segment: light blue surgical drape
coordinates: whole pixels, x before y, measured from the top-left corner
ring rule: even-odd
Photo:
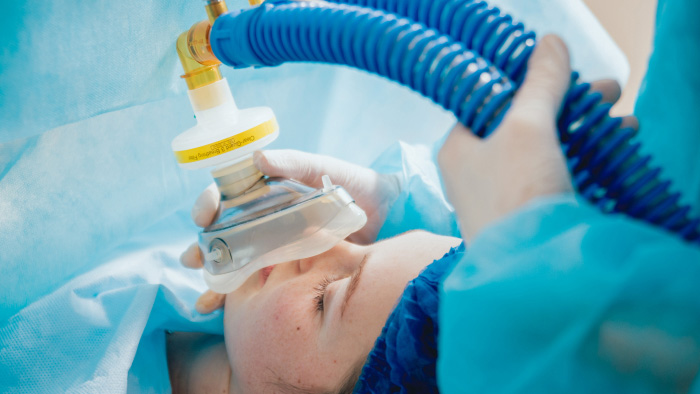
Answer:
[[[178,167],[170,148],[171,139],[195,124],[175,48],[175,38],[192,24],[207,17],[201,0],[88,2],[26,0],[0,3],[0,90],[0,264],[0,322],[79,275],[109,260],[128,240],[145,232],[180,209],[187,212],[200,192],[213,180],[207,171],[185,171]],[[287,148],[327,154],[366,165],[398,138],[413,142],[431,142],[452,122],[451,117],[426,100],[391,82],[353,70],[325,65],[290,64],[272,68],[235,70],[222,67],[239,108],[266,105],[273,109],[280,125],[280,137],[268,148]],[[228,1],[229,9],[248,7],[246,0]],[[182,235],[195,239],[197,230],[193,227]]]

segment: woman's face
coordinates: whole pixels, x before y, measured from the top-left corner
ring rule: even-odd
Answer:
[[[331,390],[337,388],[356,363],[367,355],[406,284],[424,268],[461,241],[416,230],[388,240],[365,246],[343,242],[327,252],[311,258],[280,264],[271,269],[261,270],[236,291],[226,296],[225,325],[226,346],[232,370],[232,393],[273,392],[287,384],[309,390]]]

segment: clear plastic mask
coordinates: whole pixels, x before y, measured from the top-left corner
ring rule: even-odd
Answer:
[[[237,198],[237,206],[227,207],[226,201],[222,203],[223,210],[218,220],[200,233],[200,247],[205,254],[205,267],[204,278],[210,288],[219,293],[233,292],[252,275],[263,268],[281,263],[310,257],[323,253],[365,225],[367,218],[363,210],[357,206],[352,198],[342,187],[332,185],[328,177],[324,176],[324,188],[314,189],[292,180],[279,178],[263,178],[246,193]]]

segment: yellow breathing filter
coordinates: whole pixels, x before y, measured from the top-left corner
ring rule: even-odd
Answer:
[[[208,0],[205,6],[208,18],[195,24],[187,31],[182,33],[177,40],[176,47],[184,72],[182,76],[189,88],[188,94],[197,120],[196,125],[178,136],[172,142],[172,148],[179,164],[184,168],[194,169],[208,167],[219,167],[225,164],[232,164],[243,159],[276,139],[279,133],[279,127],[271,108],[261,107],[240,110],[236,105],[229,87],[219,68],[221,63],[212,52],[209,39],[211,28],[217,17],[229,10],[224,1]],[[251,5],[259,3],[252,0]]]

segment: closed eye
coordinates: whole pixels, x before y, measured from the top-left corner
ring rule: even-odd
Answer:
[[[325,276],[321,281],[314,289],[315,293],[314,302],[316,312],[323,312],[325,308],[325,296],[330,284],[345,277]],[[366,254],[355,271],[350,277],[347,291],[341,305],[341,316],[343,315],[350,298],[357,288],[357,286],[365,264],[368,258],[369,254]]]
[[[331,283],[335,281],[335,279],[329,276],[325,276],[322,280],[314,289],[316,294],[314,298],[315,310],[318,312],[324,312],[324,301],[326,292],[328,287]]]

